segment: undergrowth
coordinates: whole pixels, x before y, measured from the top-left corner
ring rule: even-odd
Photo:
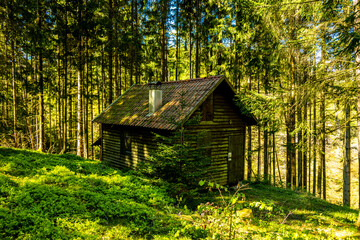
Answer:
[[[0,239],[14,239],[18,238],[27,239],[60,239],[77,238],[84,239],[111,238],[124,239],[169,234],[180,222],[169,214],[167,209],[171,209],[176,201],[167,194],[168,186],[163,182],[144,178],[131,171],[125,172],[110,168],[97,161],[88,160],[72,155],[51,155],[31,151],[0,148]]]
[[[260,184],[250,184],[245,187],[239,184],[237,188],[225,188],[209,182],[200,182],[207,188],[206,192],[197,194],[191,199],[183,199],[170,196],[172,185],[161,180],[147,178],[138,172],[116,170],[96,161],[88,160],[72,155],[53,155],[30,151],[5,148],[0,148],[0,239],[359,239],[360,235],[355,225],[358,212],[352,209],[331,204],[307,194]],[[183,205],[192,202],[191,206]]]

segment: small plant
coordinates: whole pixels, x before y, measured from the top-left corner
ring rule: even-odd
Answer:
[[[245,194],[240,191],[248,189],[247,185],[241,185],[240,183],[235,187],[234,192],[225,187],[215,183],[202,180],[198,184],[203,187],[206,183],[208,189],[211,191],[215,189],[218,191],[221,198],[220,204],[210,203],[200,204],[197,210],[200,218],[199,224],[205,229],[210,229],[213,234],[212,238],[215,239],[233,239],[237,238],[236,234],[236,230],[241,222],[252,218],[252,209],[245,209]],[[228,196],[224,196],[223,192],[228,194]]]

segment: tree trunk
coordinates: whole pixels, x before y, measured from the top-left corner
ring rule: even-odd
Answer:
[[[307,157],[308,153],[307,144],[308,139],[307,128],[305,127],[304,131],[303,142],[303,168],[302,175],[303,173],[303,178],[302,183],[303,181],[303,187],[305,190],[306,192],[307,188],[307,164],[308,166]],[[304,104],[303,122],[306,126],[307,125],[307,117],[308,105],[306,101]]]
[[[251,180],[252,170],[252,130],[251,126],[249,126],[247,127],[248,133],[248,150],[247,167],[248,172],[247,175],[247,179],[250,180]],[[250,73],[249,80],[249,91],[251,91],[251,75]]]
[[[287,160],[286,183],[287,187],[292,187],[296,186],[296,156],[295,141],[295,137],[293,133],[295,129],[295,109],[294,111],[295,104],[295,100],[293,94],[294,90],[292,90],[290,95],[290,99],[288,109],[287,132]]]
[[[175,73],[175,81],[178,81],[179,59],[179,48],[180,50],[179,41],[179,1],[181,0],[176,0],[176,56]]]
[[[45,131],[44,126],[45,128],[44,117],[44,106],[43,91],[44,87],[43,78],[43,64],[42,62],[43,60],[41,51],[40,50],[39,57],[39,66],[38,70],[39,78],[39,90],[40,88],[39,97],[39,149],[40,151],[44,151],[45,149]]]
[[[190,17],[189,28],[189,65],[190,75],[189,77],[191,80],[192,76],[192,40],[191,36],[192,28],[192,22]]]
[[[357,136],[358,144],[357,148],[358,152],[358,173],[359,177],[358,181],[359,193],[359,210],[360,208],[360,98],[358,95],[357,100],[357,129],[358,127]],[[357,67],[356,70],[355,75],[357,83],[358,88],[360,88],[360,70],[358,67],[360,63],[359,47],[358,49],[357,47],[355,62]],[[360,18],[359,14],[358,0],[354,0],[353,3],[355,7],[355,15],[356,31],[360,30],[359,29],[358,25]],[[360,227],[360,214],[359,212],[359,217],[357,221],[357,226]]]
[[[113,101],[113,2],[112,0],[108,0],[108,5],[109,19],[110,25],[108,28],[108,59],[109,67],[108,71],[109,85],[108,84],[109,92],[108,97],[107,106],[111,104]]]
[[[195,72],[195,77],[198,78],[200,77],[200,19],[201,15],[200,10],[200,0],[196,0],[196,55]]]
[[[295,47],[291,47],[289,56],[290,58],[289,60],[291,65],[290,68],[290,75],[289,96],[287,110],[286,124],[287,132],[287,160],[286,183],[287,187],[295,187],[297,182],[296,175],[296,150],[295,145],[296,145],[294,132],[296,123],[295,120],[296,109],[295,101],[296,81],[297,77],[296,66],[296,60],[295,53],[296,55]],[[291,20],[292,24],[291,34],[290,38],[294,41],[296,40],[296,34],[295,30],[296,20],[296,15],[294,12],[294,16]]]
[[[83,153],[84,158],[88,158],[89,154],[89,145],[88,126],[88,109],[89,93],[88,84],[89,80],[88,75],[88,62],[89,58],[88,53],[88,39],[89,38],[85,37],[85,49],[84,68],[83,74],[85,74],[85,78],[83,75],[83,79],[85,79],[85,81],[83,81],[83,95],[86,99],[83,99],[83,114],[84,112],[83,119],[83,125],[84,141],[83,146],[84,144],[84,155]]]
[[[313,195],[315,195],[316,191],[317,181],[316,183],[317,175],[316,176],[317,168],[317,123],[316,102],[316,92],[314,92],[313,101],[313,150],[313,190]],[[315,61],[314,62],[315,64]]]
[[[167,76],[166,67],[166,28],[167,10],[167,0],[163,0],[162,2],[161,21],[161,82],[165,82],[166,80],[166,74]]]
[[[302,109],[301,98],[301,94],[302,93],[298,94],[298,99],[297,116],[297,120],[298,128],[301,128],[298,130],[297,139],[298,137],[297,141],[298,161],[298,180],[297,187],[301,189],[303,187],[302,183],[303,173],[302,174],[303,166],[303,156],[302,143],[303,139],[302,130],[302,113],[303,115]]]
[[[275,160],[276,156],[276,152],[275,137],[275,132],[273,129],[272,136],[272,148],[274,149],[272,149],[273,169],[273,184],[275,187],[276,183],[276,158]]]
[[[78,41],[78,58],[77,79],[77,131],[77,155],[80,156],[84,156],[83,135],[84,134],[83,129],[83,36],[80,34]],[[82,20],[82,14],[81,10],[82,0],[79,5],[78,22],[79,24]]]
[[[357,145],[358,151],[358,162],[359,168],[358,166],[359,182],[358,180],[359,188],[359,200],[360,198],[360,97],[358,97],[357,100],[357,126],[358,130],[357,133],[358,147]],[[359,88],[360,88],[360,79],[357,79]],[[356,57],[358,58],[357,61],[358,62],[360,63],[360,58]],[[360,226],[360,214],[359,216],[359,220],[358,221]],[[360,72],[355,75],[360,76]],[[360,199],[359,201],[359,210],[360,208]]]
[[[62,107],[61,101],[62,97],[62,91],[63,89],[61,85],[61,75],[60,56],[60,51],[61,53],[60,44],[60,40],[58,43],[58,52],[57,67],[57,71],[58,77],[57,75],[58,80],[57,87],[57,99],[58,125],[58,134],[57,138],[58,144],[58,152],[60,153],[62,150],[62,132],[63,134],[62,125],[62,111],[61,113]]]
[[[350,105],[346,103],[345,116],[345,155],[343,173],[343,205],[346,206],[350,206],[350,180],[351,182],[350,173],[350,161],[351,163],[350,154],[351,148],[350,142],[351,138],[350,131]]]
[[[68,107],[68,94],[67,90],[68,86],[68,45],[67,39],[68,29],[67,10],[65,13],[65,26],[64,41],[63,46],[64,44],[64,50],[63,63],[64,73],[63,94],[63,99],[62,103],[63,109],[62,111],[64,115],[63,116],[62,120],[63,130],[63,141],[62,145],[63,147],[61,153],[65,153],[67,149],[67,144],[68,128],[69,130],[68,123],[67,115]],[[68,7],[68,1],[66,1],[66,10]]]
[[[321,125],[320,144],[320,152],[319,150],[320,159],[318,171],[318,193],[321,197],[322,194],[323,199],[326,199],[326,176],[325,172],[326,168],[325,155],[326,142],[325,133],[326,135],[325,129],[326,125],[325,112],[325,94],[326,93],[322,92],[320,110]]]
[[[40,46],[39,49],[38,59],[39,63],[38,71],[39,79],[39,150],[44,152],[45,148],[45,135],[44,110],[44,101],[43,97],[44,93],[43,68],[43,59],[42,50]],[[39,1],[37,2],[38,6],[37,13],[39,19],[38,23],[38,27],[41,32],[43,18],[41,8]]]
[[[264,147],[263,152],[264,150],[264,160],[263,165],[264,169],[264,182],[269,181],[269,163],[268,158],[269,160],[268,153],[268,145],[269,141],[268,136],[268,129],[267,131],[268,124],[266,123],[264,127],[264,140],[263,138]]]
[[[14,40],[11,40],[12,56],[12,86],[13,104],[13,122],[14,140],[14,147],[17,148],[18,146],[17,125],[17,110],[16,91],[16,78],[15,73],[16,75],[15,57],[15,45]]]

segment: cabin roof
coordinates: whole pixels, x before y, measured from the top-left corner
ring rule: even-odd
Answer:
[[[162,91],[162,106],[155,112],[149,116],[149,96],[150,84],[138,85],[134,85],[125,92],[93,120],[93,122],[108,124],[127,126],[142,127],[169,130],[175,130],[184,123],[205,100],[222,82],[226,82],[232,93],[235,94],[235,92],[231,85],[223,75],[215,76],[162,83],[160,87]],[[245,116],[250,125],[256,124],[256,120],[252,117]]]

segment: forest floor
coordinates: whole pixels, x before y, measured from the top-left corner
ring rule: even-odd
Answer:
[[[54,155],[31,151],[6,148],[0,148],[0,239],[198,239],[202,238],[207,239],[360,239],[360,231],[354,226],[359,212],[353,209],[331,204],[307,194],[260,184],[252,183],[236,193],[231,189],[217,189],[206,183],[207,188],[198,193],[187,193],[183,198],[170,196],[171,185],[159,180],[149,179],[134,171],[121,171],[110,168],[97,161],[88,160],[72,155]]]

